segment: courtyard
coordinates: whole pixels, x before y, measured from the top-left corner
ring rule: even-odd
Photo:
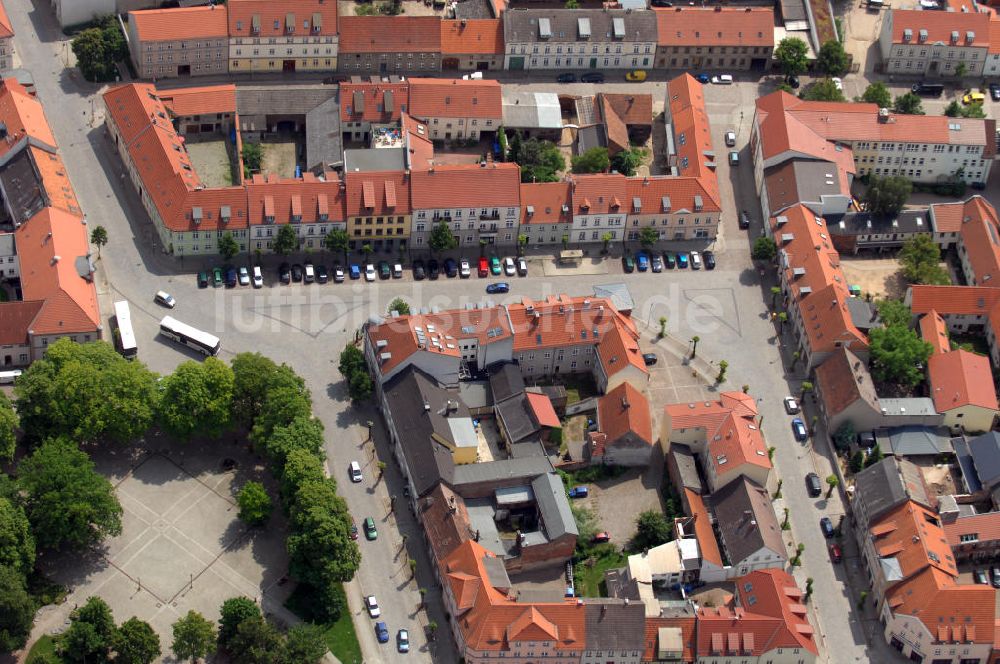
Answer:
[[[210,140],[193,140],[188,136],[186,147],[195,171],[203,184],[207,187],[224,187],[233,185],[233,168],[225,139],[217,138]]]

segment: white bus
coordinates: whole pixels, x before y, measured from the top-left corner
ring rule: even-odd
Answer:
[[[6,370],[0,371],[0,384],[13,384],[18,377],[22,375],[22,369],[14,369],[12,370]]]
[[[221,348],[221,342],[217,337],[196,329],[169,316],[165,316],[160,322],[160,333],[164,336],[198,351],[206,355],[216,356]]]
[[[118,301],[114,303],[115,316],[117,328],[116,340],[119,352],[125,357],[131,359],[135,358],[137,354],[137,344],[134,332],[132,327],[129,306],[127,301]]]

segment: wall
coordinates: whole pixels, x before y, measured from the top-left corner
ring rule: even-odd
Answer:
[[[718,69],[746,71],[750,69],[754,61],[762,59],[769,66],[772,48],[764,46],[745,47],[737,46],[724,46],[704,47],[705,54],[700,44],[694,43],[689,46],[669,46],[659,45],[656,50],[657,67],[665,69]]]
[[[525,70],[540,69],[544,70],[561,69],[593,69],[598,70],[647,68],[653,66],[655,59],[656,44],[651,42],[613,42],[587,41],[574,44],[506,43],[505,68],[511,68],[511,58],[522,58]],[[597,39],[600,35],[595,34],[593,38]]]
[[[82,25],[91,21],[96,17],[115,13],[116,9],[115,0],[52,0],[52,5],[55,11],[56,18],[62,28]]]
[[[977,433],[991,430],[997,412],[992,410],[972,405],[967,405],[960,408],[950,410],[944,413],[944,425],[949,427],[956,433],[960,427],[969,433]]]
[[[632,214],[628,215],[626,239],[634,241],[638,239],[638,233],[641,228],[651,227],[658,230],[662,241],[713,238],[717,237],[720,213],[716,212],[691,212],[682,214],[672,213],[648,214]]]
[[[886,622],[883,634],[886,643],[891,643],[894,638],[898,639],[902,646],[901,654],[908,659],[915,652],[924,656],[923,662],[947,662],[951,664],[957,664],[966,659],[986,663],[989,659],[992,649],[988,644],[934,644],[934,638],[920,619],[914,616],[901,615],[891,615]]]
[[[513,573],[564,565],[573,555],[576,547],[577,537],[573,535],[567,534],[545,544],[520,548],[519,556],[503,560],[508,573]]]
[[[519,229],[519,233],[528,237],[528,246],[562,244],[564,234],[568,239],[571,237],[572,223],[540,223],[528,225],[522,223]]]

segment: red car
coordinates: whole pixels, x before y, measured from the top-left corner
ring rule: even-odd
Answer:
[[[839,545],[834,543],[829,546],[831,558],[834,563],[840,563],[842,559],[842,553],[841,549]]]
[[[610,541],[611,537],[609,533],[605,531],[603,531],[595,534],[592,541],[595,543],[605,543]]]
[[[483,279],[489,275],[489,266],[486,257],[480,257],[478,264],[478,276]]]

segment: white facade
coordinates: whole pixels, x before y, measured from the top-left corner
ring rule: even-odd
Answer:
[[[52,6],[60,26],[64,28],[74,26],[78,26],[89,22],[100,16],[114,14],[116,10],[116,0],[51,0]]]
[[[988,34],[977,34],[973,31],[954,31],[947,42],[929,40],[925,29],[910,30],[901,42],[893,43],[893,10],[885,14],[879,39],[879,48],[885,73],[889,74],[943,76],[954,76],[959,64],[965,64],[965,76],[981,76],[987,59],[987,46]],[[928,12],[928,25],[934,20],[934,12]]]
[[[649,227],[656,229],[661,240],[680,240],[713,238],[717,235],[720,213],[699,211],[679,210],[674,212],[654,214],[634,213],[628,215],[625,239],[631,241],[638,241],[641,229]]]
[[[514,200],[511,205],[476,208],[450,208],[414,209],[412,215],[412,227],[410,235],[411,246],[421,248],[428,244],[431,231],[443,220],[448,221],[454,235],[458,240],[460,247],[478,247],[481,238],[489,244],[512,245],[516,244],[520,219],[520,206],[518,201]]]
[[[14,233],[2,233],[0,236],[0,279],[14,279],[20,277],[19,260],[16,250]]]
[[[619,208],[617,212],[606,214],[582,214],[574,215],[570,240],[574,243],[589,242],[601,242],[604,233],[611,233],[611,241],[621,241],[624,237],[627,214],[623,208]]]
[[[0,71],[5,71],[13,68],[14,42],[13,37],[7,37],[0,40]]]
[[[921,619],[915,616],[893,614],[887,605],[883,609],[882,621],[885,626],[883,634],[886,642],[899,651],[902,656],[901,661],[905,658],[913,659],[912,655],[922,655],[922,661],[938,663],[959,664],[966,661],[989,662],[992,650],[990,644],[976,643],[935,643],[934,638]]]
[[[488,118],[456,117],[452,118],[431,116],[427,118],[420,118],[426,120],[426,124],[429,130],[431,139],[437,140],[471,139],[478,140],[481,132],[494,132],[502,123],[502,117]]]

